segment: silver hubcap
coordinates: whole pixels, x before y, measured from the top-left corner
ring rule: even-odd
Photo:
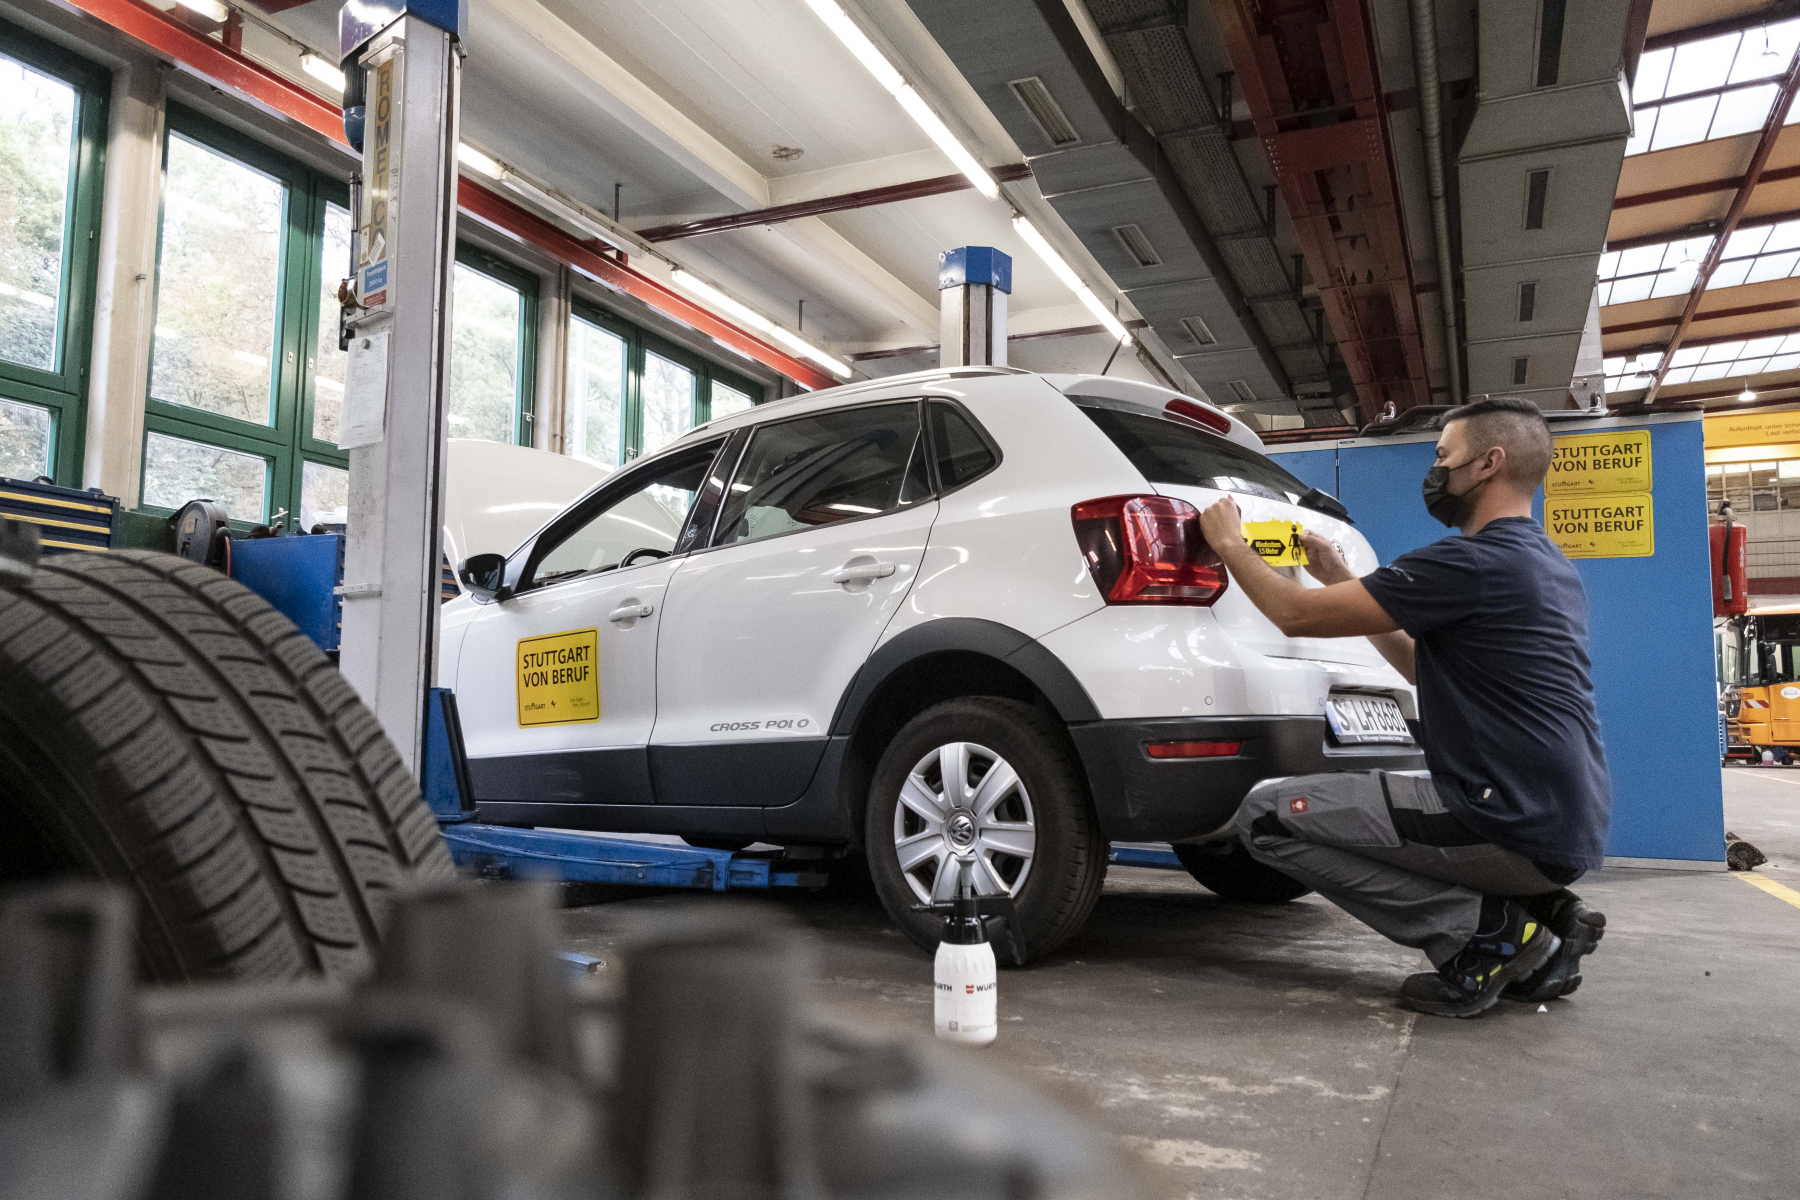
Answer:
[[[900,869],[918,899],[927,902],[952,898],[962,861],[968,863],[977,895],[1017,894],[1026,882],[1035,852],[1035,818],[1026,789],[1014,769],[996,753],[975,743],[953,742],[928,752],[909,772],[895,809],[893,833]]]

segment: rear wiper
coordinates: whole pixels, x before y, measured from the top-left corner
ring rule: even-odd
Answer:
[[[1345,506],[1334,496],[1314,486],[1297,502],[1302,506],[1330,515],[1347,523],[1354,524]]]

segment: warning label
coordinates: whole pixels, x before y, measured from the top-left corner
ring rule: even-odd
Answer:
[[[1651,436],[1648,429],[1555,437],[1553,457],[1545,483],[1546,496],[1583,495],[1628,492],[1647,492],[1652,489]]]
[[[518,722],[521,727],[599,720],[601,711],[597,672],[597,629],[585,629],[520,640],[518,646],[517,695]]]
[[[1654,555],[1654,522],[1652,497],[1648,494],[1624,494],[1589,498],[1545,498],[1544,525],[1551,538],[1569,558],[1644,557]]]
[[[1302,528],[1298,523],[1289,521],[1245,521],[1242,527],[1246,541],[1269,565],[1278,567],[1307,565],[1307,558],[1301,538]]]

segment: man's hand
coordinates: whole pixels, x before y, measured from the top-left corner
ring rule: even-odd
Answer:
[[[1333,542],[1314,532],[1303,529],[1301,539],[1308,558],[1307,572],[1317,581],[1327,586],[1357,578],[1350,570]]]
[[[1200,526],[1208,544],[1222,556],[1227,553],[1227,547],[1232,544],[1244,544],[1241,513],[1231,496],[1226,496],[1205,509],[1200,515]]]

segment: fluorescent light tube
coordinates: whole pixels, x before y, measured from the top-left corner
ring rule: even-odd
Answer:
[[[897,70],[861,31],[834,0],[807,0],[808,4],[842,42],[888,92],[894,96],[905,110],[986,198],[995,199],[999,194],[997,183],[951,132]]]
[[[226,5],[216,0],[176,0],[179,5],[219,23],[224,23],[229,19],[230,11]]]
[[[758,313],[682,269],[677,268],[671,272],[671,280],[678,286],[705,301],[708,305],[759,332],[769,335],[774,329],[773,323]]]
[[[999,195],[998,185],[989,174],[951,132],[910,85],[903,84],[896,96],[903,108],[987,199],[996,199]]]
[[[638,249],[630,240],[583,213],[571,204],[509,170],[501,168],[500,182],[504,187],[528,198],[554,215],[553,219],[573,228],[586,236],[597,239],[622,252],[637,253]]]
[[[904,79],[834,0],[806,0],[810,7],[888,92],[897,95],[905,83]]]
[[[1106,330],[1120,342],[1130,346],[1134,338],[1113,313],[1109,312],[1100,299],[1056,252],[1026,217],[1020,215],[1014,217],[1012,224],[1015,230],[1031,247],[1040,258],[1095,316]]]
[[[851,367],[822,350],[780,326],[773,326],[770,331],[773,337],[794,352],[823,366],[839,377],[847,379],[851,376]]]
[[[301,56],[300,64],[304,72],[341,93],[347,88],[346,74],[337,67],[319,55],[308,53]]]
[[[499,162],[465,143],[459,143],[457,153],[459,161],[478,173],[495,180],[501,180],[506,172]]]

